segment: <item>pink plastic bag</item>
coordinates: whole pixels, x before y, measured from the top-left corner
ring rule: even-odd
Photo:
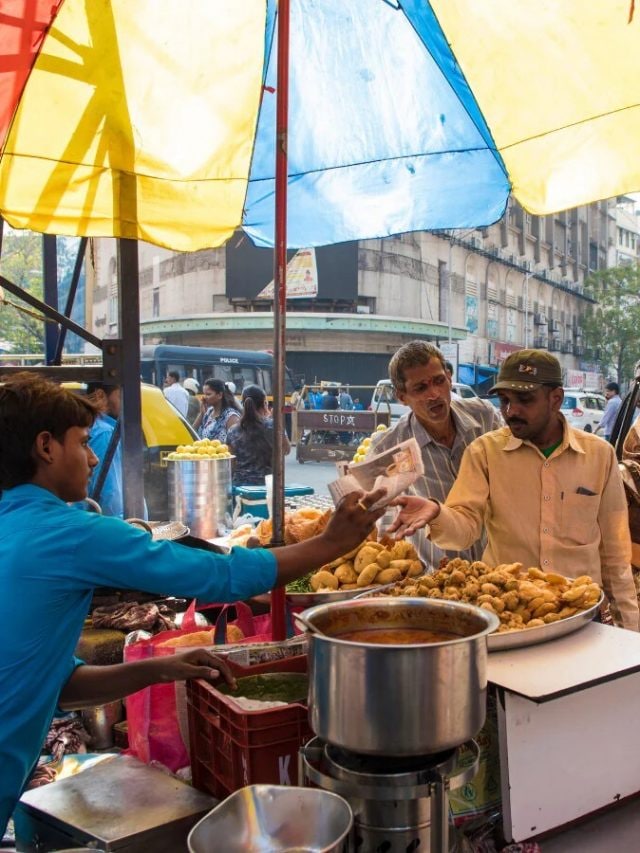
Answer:
[[[176,692],[174,683],[152,685],[127,697],[126,702],[129,748],[129,752],[144,762],[158,761],[174,772],[191,764],[188,750],[180,734],[176,704]],[[195,622],[195,600],[185,612],[182,629],[162,632],[149,639],[124,647],[124,661],[129,662],[175,654],[175,648],[159,646],[170,638],[202,630]]]
[[[217,646],[226,643],[226,629],[228,624],[236,626],[244,633],[244,639],[237,642],[244,643],[260,643],[272,641],[272,619],[270,613],[255,616],[248,605],[243,602],[237,602],[232,605],[224,605],[216,620],[215,627],[214,641]],[[293,623],[289,608],[286,613],[287,637],[291,637],[300,632]],[[227,623],[229,607],[234,609],[236,613],[236,619],[232,622]]]
[[[152,685],[127,697],[126,702],[128,729],[129,752],[144,762],[158,761],[174,772],[191,764],[188,749],[181,734],[180,719],[176,703],[176,688],[173,683]],[[214,637],[214,645],[221,645],[225,643],[229,607],[233,607],[237,617],[232,624],[237,625],[245,636],[241,643],[271,642],[271,615],[254,616],[249,606],[241,601],[231,605],[224,605],[216,621]],[[160,646],[169,639],[204,629],[195,624],[195,613],[196,601],[193,600],[186,612],[180,630],[162,632],[149,639],[124,647],[124,660],[128,662],[175,654],[175,648]],[[292,620],[290,626],[290,637],[294,632]]]

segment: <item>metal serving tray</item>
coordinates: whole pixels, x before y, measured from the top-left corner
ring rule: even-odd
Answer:
[[[572,633],[584,627],[593,620],[604,599],[605,594],[601,593],[599,601],[593,606],[574,615],[540,627],[489,635],[487,639],[489,652],[506,650],[530,646],[546,642]]]
[[[287,592],[286,595],[287,600],[292,607],[310,607],[318,605],[344,601],[352,599],[367,593],[373,593],[388,587],[376,586],[345,590],[339,590],[328,592],[309,592],[297,593]]]

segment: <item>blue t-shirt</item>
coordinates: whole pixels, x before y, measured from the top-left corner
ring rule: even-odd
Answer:
[[[101,493],[97,499],[105,515],[123,517],[122,449],[119,440],[114,455],[103,485]],[[96,419],[90,432],[89,445],[100,461],[92,473],[89,488],[89,495],[91,496],[101,469],[117,422],[109,415],[101,413]]]
[[[182,596],[210,602],[234,602],[268,590],[276,581],[276,559],[270,551],[235,548],[230,555],[221,555],[165,541],[153,542],[149,534],[118,519],[77,511],[45,489],[28,483],[3,492],[0,502],[0,698],[0,837],[36,762],[56,708],[60,692],[78,662],[73,656],[95,587],[106,586]]]

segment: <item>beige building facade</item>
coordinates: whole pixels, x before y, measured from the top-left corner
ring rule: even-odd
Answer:
[[[462,382],[473,372],[474,380],[487,379],[509,352],[527,345],[554,351],[566,370],[592,372],[598,369],[582,341],[581,318],[590,300],[584,294],[584,277],[615,262],[620,212],[616,200],[607,200],[551,216],[532,217],[512,200],[502,220],[488,228],[438,233],[419,232],[354,244],[353,274],[345,279],[344,294],[334,281],[330,296],[323,292],[323,269],[320,265],[318,297],[287,300],[287,364],[308,382],[326,379],[365,384],[385,376],[389,357],[400,345],[414,338],[456,344]],[[273,341],[272,304],[251,295],[231,293],[228,279],[229,247],[188,254],[175,253],[140,243],[140,284],[141,330],[144,344],[165,343],[244,349],[272,349]],[[87,322],[97,335],[117,335],[116,241],[96,238],[93,242],[87,278]]]

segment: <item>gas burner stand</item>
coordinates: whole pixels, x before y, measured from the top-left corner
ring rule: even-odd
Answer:
[[[329,744],[316,737],[301,748],[299,755],[299,778],[304,785],[312,784],[343,796],[352,805],[355,821],[355,850],[359,853],[411,853],[419,849],[420,853],[448,853],[448,790],[461,786],[474,777],[478,769],[479,747],[473,739],[459,747],[433,755],[398,758],[383,756],[368,756],[351,752]],[[473,761],[462,766],[460,759],[463,747],[473,753]]]

